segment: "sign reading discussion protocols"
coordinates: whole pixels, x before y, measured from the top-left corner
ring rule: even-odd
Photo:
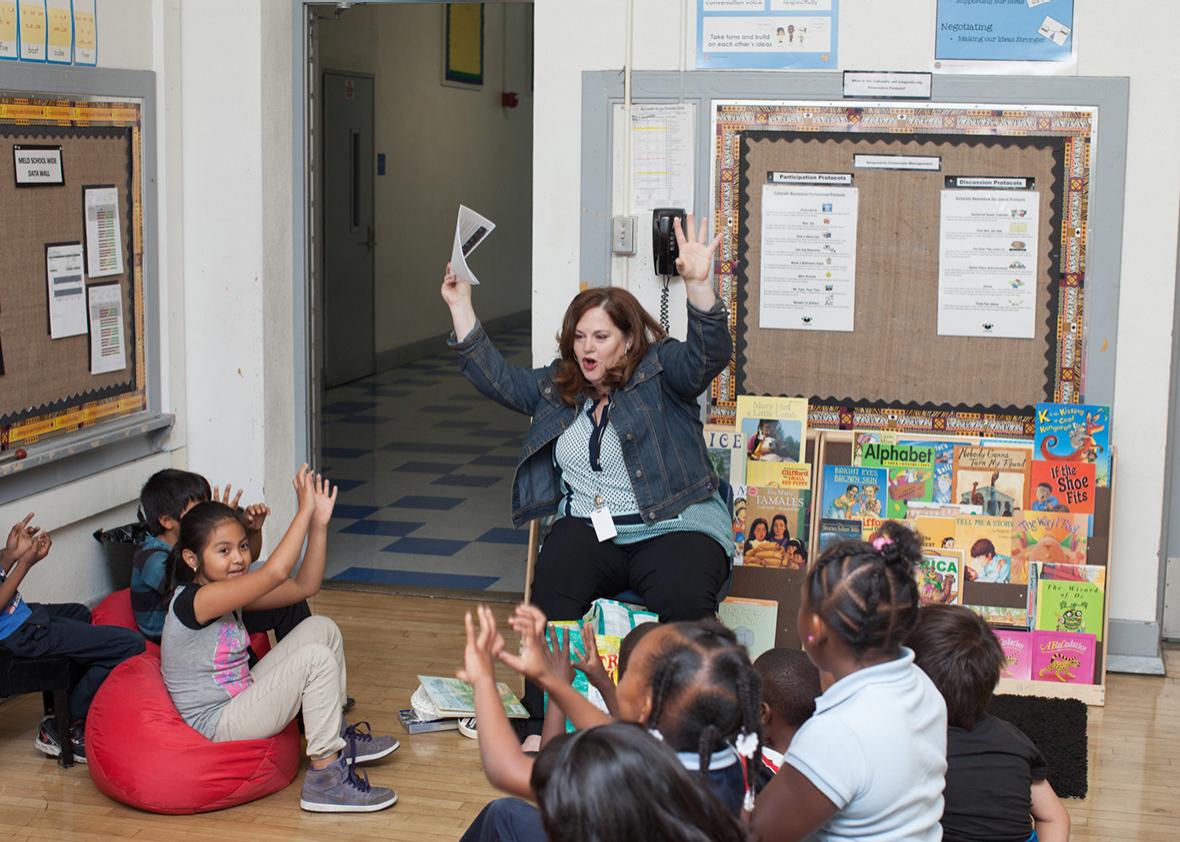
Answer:
[[[14,145],[13,149],[16,184],[20,186],[59,185],[64,184],[61,150],[61,146],[42,146]]]

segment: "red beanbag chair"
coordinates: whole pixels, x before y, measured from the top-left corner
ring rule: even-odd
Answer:
[[[139,631],[131,605],[130,588],[124,588],[109,595],[92,610],[92,625],[112,625]],[[270,651],[269,636],[265,633],[251,635],[251,648],[259,659]],[[159,645],[146,640],[146,651],[159,655]]]
[[[212,742],[184,722],[173,703],[162,678],[158,654],[148,651],[123,662],[105,679],[92,704],[86,722],[87,769],[98,789],[113,800],[154,813],[187,814],[211,811],[239,805],[281,790],[293,781],[300,765],[301,741],[295,722],[270,739]]]

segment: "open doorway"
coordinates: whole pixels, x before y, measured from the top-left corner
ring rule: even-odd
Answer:
[[[493,220],[498,227],[472,258],[472,268],[482,281],[474,296],[481,322],[510,362],[528,365],[531,333],[532,5],[528,3],[373,2],[313,7],[309,20],[309,231],[312,433],[320,465],[340,486],[325,585],[383,585],[409,591],[523,591],[527,530],[511,528],[510,507],[512,477],[528,419],[482,399],[459,373],[456,356],[445,346],[451,319],[438,293],[461,203]]]

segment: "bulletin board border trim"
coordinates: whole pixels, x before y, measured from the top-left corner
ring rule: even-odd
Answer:
[[[1047,352],[1053,401],[1080,402],[1084,372],[1085,313],[1082,307],[1088,222],[1091,151],[1098,116],[1086,106],[1042,106],[1035,110],[1022,105],[988,108],[965,104],[863,103],[779,101],[713,100],[713,228],[724,233],[713,271],[719,295],[729,308],[731,334],[740,342],[737,329],[741,302],[739,267],[746,233],[741,227],[744,211],[742,174],[746,136],[751,133],[814,137],[821,139],[931,140],[944,143],[1011,140],[1016,143],[1034,138],[1064,140],[1063,184],[1055,216],[1061,222],[1053,239],[1058,283],[1051,283],[1050,318],[1057,321],[1056,339]],[[999,425],[1014,415],[1031,420],[1033,407],[999,407],[938,407],[903,401],[865,401],[817,397],[817,410],[808,420],[818,428],[849,429],[848,421],[862,429],[898,429],[889,413],[903,412],[924,430],[962,429],[966,426]],[[707,415],[711,423],[733,423],[736,414],[741,348],[727,369],[711,386]],[[1069,203],[1073,231],[1063,222],[1062,209]],[[1076,288],[1076,295],[1060,296],[1062,285]]]
[[[123,381],[99,388],[77,392],[60,399],[0,416],[0,452],[16,445],[30,443],[61,429],[80,429],[108,416],[142,410],[144,405],[140,334],[137,304],[142,296],[142,247],[137,248],[137,237],[142,240],[142,232],[137,230],[137,221],[142,215],[142,201],[136,201],[136,173],[142,166],[142,154],[133,132],[140,119],[139,105],[120,104],[115,118],[111,103],[93,103],[93,107],[69,105],[60,100],[8,97],[0,93],[0,137],[26,136],[38,139],[101,137],[126,141],[131,151],[126,176],[127,205],[121,209],[127,219],[129,236],[123,247],[127,260],[130,311],[124,314],[125,326],[133,352],[128,358],[128,377]],[[135,396],[134,409],[126,409],[122,396]],[[110,122],[95,121],[94,117],[110,118]],[[10,99],[19,100],[15,109]],[[67,113],[71,122],[62,123]],[[96,410],[100,404],[105,410]]]
[[[1048,307],[1044,401],[1053,401],[1061,378],[1081,377],[1081,370],[1063,369],[1061,341],[1082,335],[1084,312],[1078,307],[1069,318],[1070,332],[1060,311],[1062,211],[1066,189],[1055,189],[1065,178],[1067,137],[1047,135],[999,136],[919,134],[774,131],[741,132],[738,175],[736,260],[720,262],[718,277],[728,269],[736,302],[730,315],[735,351],[731,367],[737,394],[746,394],[744,368],[748,306],[748,264],[742,245],[750,234],[747,203],[740,199],[752,187],[747,154],[751,141],[787,142],[800,139],[808,143],[869,141],[874,142],[925,142],[945,145],[1034,146],[1052,151],[1055,183],[1050,204],[1050,277]],[[929,418],[929,426],[919,423],[920,429],[909,432],[954,430],[962,433],[969,424],[992,429],[1001,424],[1009,435],[1033,435],[1033,411],[1031,407],[990,405],[951,405],[932,403],[858,399],[851,396],[809,395],[809,405],[815,408],[808,421],[814,429],[897,429],[899,419]],[[1075,284],[1080,288],[1084,280],[1079,272]],[[971,429],[978,434],[985,434],[984,429]],[[714,394],[719,390],[715,381]]]

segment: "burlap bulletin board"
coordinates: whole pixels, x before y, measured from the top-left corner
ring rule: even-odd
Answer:
[[[142,237],[142,206],[140,192],[140,108],[130,103],[71,102],[0,98],[0,228],[4,233],[0,240],[0,347],[3,353],[4,373],[0,378],[0,445],[10,447],[141,410],[145,407],[143,344]],[[117,282],[123,294],[124,334],[127,368],[97,376],[90,373],[90,337],[86,334],[56,340],[50,338],[46,268],[46,244],[85,242],[83,187],[112,185],[118,189],[120,234],[125,271],[121,274],[86,280],[90,286]],[[37,144],[62,147],[64,185],[16,187],[12,146]]]
[[[1084,332],[1082,301],[1091,113],[1086,111],[984,111],[913,105],[856,108],[782,103],[716,105],[715,224],[724,234],[716,275],[734,327],[735,359],[730,371],[714,382],[710,414],[714,421],[730,422],[736,394],[801,395],[811,399],[811,423],[815,428],[937,430],[984,434],[1031,435],[1032,408],[1039,400],[1077,401],[1081,385]],[[949,175],[1033,177],[1041,202],[1037,260],[1036,335],[1034,340],[937,336],[940,194]],[[855,326],[852,333],[759,328],[762,188],[774,171],[853,174],[859,194]],[[941,171],[856,169],[855,154],[938,156]]]

